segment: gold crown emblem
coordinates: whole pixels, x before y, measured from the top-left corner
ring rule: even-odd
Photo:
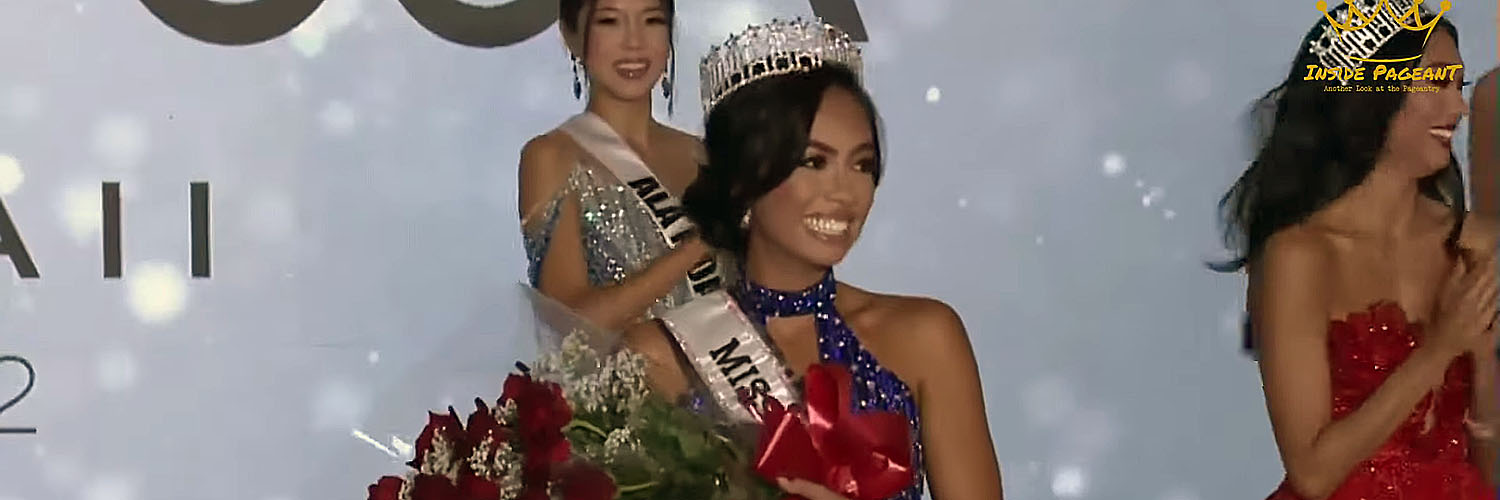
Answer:
[[[1422,8],[1423,0],[1351,0],[1331,10],[1325,0],[1318,0],[1315,5],[1327,21],[1320,36],[1309,43],[1309,52],[1315,55],[1323,66],[1330,69],[1357,69],[1365,62],[1386,63],[1404,62],[1420,58],[1422,53],[1390,59],[1373,59],[1383,46],[1402,31],[1427,31],[1428,37],[1444,14],[1452,7],[1448,0],[1440,2],[1440,12],[1434,15]]]
[[[1345,3],[1345,9],[1339,12],[1339,19],[1335,19],[1325,0],[1318,0],[1315,6],[1336,30],[1342,33],[1366,28],[1379,16],[1392,17],[1400,27],[1413,31],[1431,30],[1445,13],[1451,9],[1451,2],[1447,0],[1440,1],[1440,12],[1427,22],[1423,22],[1421,5],[1425,0],[1406,1],[1394,0],[1368,0],[1363,2],[1370,10],[1369,14],[1356,5]],[[1405,9],[1405,13],[1397,12],[1398,4],[1405,4],[1399,7]],[[1357,17],[1363,23],[1356,26],[1353,17]],[[1405,24],[1409,17],[1414,24]]]

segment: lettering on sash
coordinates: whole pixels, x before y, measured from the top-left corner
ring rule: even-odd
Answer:
[[[683,210],[680,201],[669,192],[643,162],[603,120],[590,113],[583,113],[566,122],[561,128],[631,190],[647,209],[656,225],[657,232],[669,248],[675,248],[693,233],[694,226]],[[721,288],[723,284],[722,274],[716,259],[711,256],[693,267],[686,278],[693,297],[701,297]]]
[[[706,387],[712,400],[734,419],[754,423],[755,417],[745,406],[740,393],[748,393],[752,404],[763,408],[766,396],[773,397],[784,404],[796,404],[798,396],[784,363],[772,344],[725,291],[718,290],[661,315],[662,321],[682,349],[692,368]]]

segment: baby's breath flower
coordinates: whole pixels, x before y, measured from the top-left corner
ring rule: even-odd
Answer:
[[[500,488],[500,499],[505,500],[510,500],[518,497],[523,489],[523,457],[511,447],[509,442],[502,442],[496,448],[496,452],[487,468],[493,475],[487,478],[497,482]]]
[[[413,493],[415,478],[417,474],[415,471],[408,471],[405,475],[402,485],[398,494],[398,500],[413,500]]]
[[[475,447],[473,452],[467,459],[468,464],[475,474],[481,477],[489,478],[489,455],[494,442],[493,437],[488,436]]]
[[[504,404],[498,405],[491,409],[492,415],[501,426],[508,427],[514,426],[517,422],[516,421],[517,406],[515,400],[506,400]]]
[[[619,455],[623,452],[629,452],[636,451],[640,444],[629,427],[616,429],[610,433],[604,444],[604,453],[606,457],[615,457]]]
[[[456,457],[451,442],[443,434],[438,434],[433,437],[432,447],[423,460],[420,472],[424,474],[435,475],[447,477],[451,481],[457,481],[461,467],[459,457]]]

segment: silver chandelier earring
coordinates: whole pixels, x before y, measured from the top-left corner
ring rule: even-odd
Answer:
[[[747,210],[742,218],[740,222],[740,228],[743,230],[748,229],[750,224],[751,218],[751,214],[750,210]]]

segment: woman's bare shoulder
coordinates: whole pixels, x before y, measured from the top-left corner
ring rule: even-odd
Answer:
[[[923,354],[942,355],[960,347],[965,351],[969,350],[967,334],[962,319],[952,306],[935,298],[873,292],[840,283],[839,293],[848,299],[846,317],[857,331],[869,334],[870,340],[884,346],[897,343],[902,344],[885,349],[916,353],[926,351],[931,347],[934,352]]]

